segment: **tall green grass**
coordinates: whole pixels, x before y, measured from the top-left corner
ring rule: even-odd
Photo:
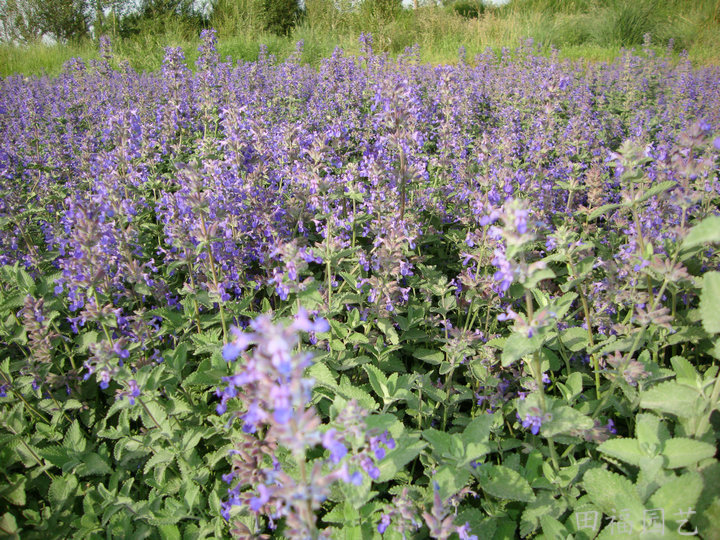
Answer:
[[[390,16],[373,9],[370,2],[361,3],[359,9],[353,9],[351,0],[305,0],[306,11],[289,36],[276,36],[263,30],[260,0],[219,0],[218,6],[209,23],[218,30],[220,54],[238,60],[255,60],[262,44],[267,46],[270,53],[282,59],[293,53],[299,40],[304,42],[302,60],[315,65],[339,46],[351,54],[358,52],[358,37],[363,32],[373,33],[375,50],[396,55],[415,44],[420,44],[422,61],[437,63],[457,62],[459,46],[463,46],[470,57],[487,49],[514,48],[529,37],[544,50],[559,49],[561,57],[608,61],[615,57],[622,48],[641,47],[648,34],[652,47],[665,52],[671,42],[674,55],[686,49],[690,60],[697,64],[720,64],[720,0],[514,0],[502,7],[487,7],[479,17],[464,16],[452,7],[422,7],[417,10],[401,10]],[[115,55],[138,70],[155,70],[161,65],[165,46],[182,46],[191,67],[197,54],[198,40],[179,25],[167,20],[162,31],[144,31],[131,38],[114,40]],[[96,58],[96,46],[91,42],[86,43],[49,46],[37,43],[23,46],[0,45],[0,75],[46,73],[52,75],[59,72],[64,62],[73,57]]]

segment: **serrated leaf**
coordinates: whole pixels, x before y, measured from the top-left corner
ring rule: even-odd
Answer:
[[[466,468],[458,468],[453,465],[442,465],[432,477],[434,482],[437,482],[441,499],[446,500],[466,486],[471,474]]]
[[[376,323],[378,327],[385,335],[388,339],[391,344],[396,345],[399,343],[399,337],[391,321],[387,319],[378,319]]]
[[[415,436],[404,435],[396,440],[396,445],[395,449],[388,451],[385,457],[378,465],[380,472],[380,476],[377,481],[384,482],[391,480],[400,472],[407,463],[416,458],[427,445],[425,442],[419,440],[419,437]]]
[[[699,309],[703,327],[708,333],[720,333],[720,272],[714,271],[703,274],[703,281]]]
[[[622,205],[613,203],[604,205],[603,205],[593,210],[588,216],[588,221],[592,221],[597,218],[608,212],[617,209]]]
[[[71,449],[75,452],[81,453],[86,449],[86,441],[83,435],[78,421],[75,420],[66,433],[63,442],[63,447]]]
[[[683,250],[707,244],[720,242],[720,216],[712,216],[706,218],[692,228],[681,244]]]
[[[337,393],[348,400],[355,399],[360,406],[368,410],[374,410],[378,408],[378,404],[369,393],[351,383],[347,377],[342,376],[340,384],[337,388]]]
[[[501,360],[503,367],[507,367],[523,357],[533,353],[540,349],[542,341],[538,336],[528,337],[518,333],[513,333],[504,344],[502,351]]]
[[[680,326],[675,328],[675,332],[667,337],[666,340],[667,345],[674,345],[687,342],[696,343],[703,339],[710,337],[701,325],[695,326]]]
[[[18,474],[11,477],[9,477],[11,483],[3,483],[2,487],[0,487],[0,498],[4,498],[12,504],[18,506],[24,506],[26,503],[26,492],[25,488],[27,477]]]
[[[624,520],[631,526],[634,532],[642,532],[645,508],[634,486],[628,478],[596,467],[586,472],[583,478],[583,485],[591,501],[606,515],[617,515],[619,511],[628,512]]]
[[[164,524],[158,526],[158,531],[162,540],[180,540],[181,536],[179,528],[174,524]]]
[[[428,428],[422,432],[422,437],[430,443],[432,450],[436,453],[438,457],[452,457],[450,456],[460,457],[462,450],[461,442],[451,434],[432,428]]]
[[[650,497],[649,504],[649,508],[661,508],[665,510],[665,515],[670,519],[680,511],[684,511],[689,508],[695,508],[703,488],[703,481],[701,475],[696,472],[690,472],[672,479],[663,485]]]
[[[572,434],[584,430],[592,429],[594,424],[593,420],[576,409],[566,405],[556,405],[552,407],[550,419],[542,423],[541,430],[541,434],[546,437],[552,437],[562,434]]]
[[[548,539],[554,539],[558,538],[563,539],[567,537],[568,533],[567,529],[555,518],[547,514],[543,514],[540,518],[541,525],[543,533]]]
[[[666,440],[662,453],[666,460],[665,467],[671,469],[685,467],[696,463],[702,460],[715,456],[716,448],[712,445],[705,442],[687,438],[675,438]]]
[[[671,358],[671,363],[675,372],[679,382],[684,382],[687,384],[696,384],[699,378],[699,376],[694,366],[686,359],[680,356],[675,356]]]
[[[654,196],[658,195],[671,189],[676,185],[676,182],[672,180],[668,180],[656,184],[652,186],[648,189],[644,191],[642,195],[636,202],[640,203],[650,199]]]
[[[674,414],[683,418],[687,418],[692,417],[695,413],[695,403],[699,396],[698,391],[673,381],[668,381],[659,384],[650,389],[640,393],[640,407],[666,413]]]
[[[49,446],[41,449],[40,451],[40,455],[55,466],[64,470],[68,464],[72,464],[73,466],[78,463],[76,455],[72,455],[72,450],[61,446]]]
[[[76,472],[80,477],[92,475],[103,475],[113,473],[112,469],[105,459],[97,453],[90,453],[82,456],[82,463],[77,467]]]
[[[364,364],[363,368],[368,376],[369,383],[377,395],[383,399],[388,396],[387,379],[384,373],[372,364]]]
[[[608,440],[599,445],[597,449],[604,454],[621,460],[632,465],[639,466],[643,458],[648,457],[640,447],[637,439],[619,439],[614,439]]]
[[[445,357],[444,352],[432,349],[418,348],[413,351],[413,357],[414,357],[424,362],[434,365],[438,365],[442,363]]]
[[[578,352],[585,349],[589,342],[588,333],[586,329],[578,327],[573,327],[565,330],[561,333],[561,339],[564,346],[573,352]]]
[[[652,414],[642,413],[637,415],[636,420],[636,437],[641,448],[646,447],[649,449],[660,449],[665,441],[669,439],[670,435],[667,428],[662,422],[660,418]]]
[[[175,457],[175,453],[162,449],[161,449],[156,451],[150,459],[146,463],[144,469],[144,474],[149,474],[157,465],[162,464],[166,466],[173,461]]]
[[[51,483],[48,492],[48,499],[56,512],[70,502],[69,500],[74,494],[78,485],[78,480],[74,475],[56,476]]]
[[[482,489],[489,494],[497,498],[505,500],[513,500],[525,502],[530,502],[535,499],[535,495],[530,485],[525,478],[515,471],[507,467],[500,465],[482,465],[475,471],[479,478],[479,484]]]
[[[17,522],[13,514],[9,512],[5,512],[0,519],[0,526],[2,530],[7,532],[8,536],[11,540],[19,539]]]
[[[215,386],[221,383],[222,377],[227,376],[227,372],[213,369],[210,359],[204,359],[195,371],[185,378],[183,382],[183,386]]]

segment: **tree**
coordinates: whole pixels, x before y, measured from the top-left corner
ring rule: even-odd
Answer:
[[[164,34],[168,28],[176,29],[180,27],[187,37],[191,35],[197,36],[198,32],[208,24],[204,16],[195,9],[193,0],[142,0],[139,9],[135,12],[123,17],[121,27],[120,34],[125,37],[140,33]]]
[[[278,35],[288,35],[296,23],[300,14],[300,8],[297,0],[263,0],[263,14],[265,25],[265,29]]]
[[[24,43],[36,40],[40,38],[42,34],[39,26],[34,2],[30,0],[7,0],[3,3],[0,3],[0,40],[7,42]]]
[[[38,27],[43,34],[48,35],[62,42],[79,40],[88,36],[88,27],[90,11],[87,0],[54,0],[50,2],[46,0],[31,0],[36,11]]]

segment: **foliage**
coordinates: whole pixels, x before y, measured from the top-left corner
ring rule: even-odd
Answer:
[[[275,34],[282,35],[288,35],[295,24],[300,14],[300,7],[297,0],[264,0],[262,8],[263,10],[263,17],[265,25],[265,29]]]
[[[158,73],[136,73],[103,38],[94,61],[70,60],[58,77],[0,78],[0,126],[7,139],[0,156],[0,529],[9,538],[255,538],[510,538],[707,537],[720,530],[720,465],[716,459],[720,400],[720,320],[716,307],[720,281],[720,99],[719,70],[626,53],[611,64],[572,63],[539,55],[533,47],[463,59],[454,66],[423,66],[416,48],[395,59],[375,52],[375,36],[363,34],[357,57],[338,50],[315,70],[302,63],[303,43],[282,63],[263,47],[254,62],[222,62],[216,32],[204,29],[190,69],[181,49],[168,47]]]
[[[205,17],[197,11],[193,0],[143,0],[138,10],[128,12],[120,18],[119,27],[119,36],[126,37],[145,35],[164,34],[179,28],[185,40],[190,39],[198,34],[201,28],[206,25]]]

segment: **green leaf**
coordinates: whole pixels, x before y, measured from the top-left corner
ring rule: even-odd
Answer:
[[[315,381],[315,386],[321,386],[333,390],[337,388],[337,383],[333,374],[326,364],[319,362],[314,362],[306,371],[306,375]]]
[[[548,491],[539,491],[535,500],[526,505],[521,517],[521,528],[520,533],[521,537],[526,537],[536,530],[540,523],[540,519],[543,515],[555,513],[559,509],[561,514],[563,510],[562,501],[556,500]]]
[[[112,469],[104,458],[97,453],[92,453],[82,456],[82,463],[77,467],[77,471],[78,476],[101,475],[109,474],[113,472]]]
[[[346,376],[342,376],[340,384],[337,388],[337,392],[343,397],[349,400],[353,399],[357,400],[358,404],[362,407],[368,410],[374,410],[378,408],[377,402],[372,397],[369,393],[353,384]]]
[[[710,243],[715,243],[720,242],[720,216],[712,216],[706,218],[692,228],[682,243],[682,251]]]
[[[549,539],[566,538],[568,534],[567,529],[555,518],[547,514],[540,516],[540,518],[543,534]]]
[[[487,443],[489,439],[490,431],[492,425],[495,419],[493,414],[484,414],[473,419],[466,427],[461,436],[462,443],[464,448],[464,458],[457,466],[464,466],[484,455],[492,451]]]
[[[668,180],[656,184],[644,191],[642,195],[636,202],[640,203],[650,199],[654,196],[658,195],[673,188],[676,184],[676,182],[672,180]]]
[[[674,414],[682,418],[691,418],[695,413],[695,404],[700,394],[697,390],[685,386],[673,381],[668,381],[659,384],[648,390],[640,393],[640,407],[653,410],[659,412]]]
[[[592,211],[587,217],[588,221],[592,221],[595,219],[608,212],[616,209],[620,207],[620,204],[607,204],[599,207]]]
[[[674,438],[666,441],[663,449],[662,454],[666,459],[665,468],[674,469],[689,466],[696,463],[701,460],[713,457],[716,451],[715,447],[709,443],[687,438]]]
[[[26,486],[27,477],[19,474],[8,477],[10,482],[1,486],[0,489],[0,498],[4,498],[12,504],[19,506],[23,506],[27,503],[25,486]]]
[[[63,470],[70,469],[79,463],[77,456],[71,449],[59,446],[48,446],[40,449],[40,455],[54,465]],[[22,447],[18,447],[19,451]]]
[[[5,512],[0,519],[0,527],[2,531],[6,531],[9,539],[14,540],[19,539],[18,531],[19,531],[16,520],[13,514],[9,512]]]
[[[620,510],[629,512],[625,519],[632,527],[634,532],[642,532],[645,508],[630,480],[624,476],[599,468],[587,470],[583,478],[583,485],[591,501],[606,515],[616,515]]]
[[[676,381],[691,385],[695,385],[699,380],[699,376],[694,366],[686,359],[680,356],[675,356],[671,358],[671,363],[676,374]]]
[[[714,271],[703,274],[703,281],[699,309],[703,327],[708,333],[720,333],[720,272]],[[720,230],[717,231],[720,235]]]
[[[378,327],[385,335],[388,339],[391,344],[396,345],[399,343],[399,338],[397,332],[394,327],[391,321],[387,319],[379,319],[376,323]]]
[[[664,509],[666,517],[672,519],[671,516],[675,516],[677,512],[682,511],[695,507],[698,501],[703,488],[703,481],[701,475],[696,472],[690,472],[672,479],[660,487],[650,498],[649,503],[649,508],[659,508]]]
[[[158,526],[158,530],[160,534],[160,538],[163,540],[180,540],[181,536],[179,528],[174,524],[164,524]]]
[[[503,367],[508,367],[519,359],[525,356],[535,352],[541,348],[542,341],[538,336],[528,337],[518,333],[513,333],[507,340],[503,347],[501,359]]]
[[[551,412],[551,418],[543,423],[541,427],[541,434],[545,437],[553,437],[560,434],[572,434],[580,430],[585,430],[592,429],[594,425],[593,420],[576,409],[566,405],[553,405]]]
[[[573,352],[578,352],[585,349],[589,342],[588,333],[586,329],[579,327],[573,327],[565,330],[561,333],[561,339],[564,346]]]
[[[476,474],[479,478],[479,485],[484,491],[493,496],[505,500],[513,500],[525,502],[530,502],[535,499],[535,495],[531,487],[525,478],[515,471],[507,467],[500,465],[481,465],[475,470]]]
[[[213,370],[210,359],[204,359],[193,373],[186,377],[183,382],[183,386],[216,386],[222,382],[221,378],[227,375],[227,371]]]
[[[363,367],[368,376],[370,384],[377,395],[383,399],[389,396],[387,385],[387,378],[381,370],[371,364],[365,364]]]
[[[641,449],[637,439],[619,439],[608,440],[599,445],[597,449],[604,454],[621,460],[635,466],[639,466],[643,458],[648,457]]]
[[[420,348],[413,351],[413,357],[414,357],[424,362],[434,365],[438,365],[442,363],[445,357],[444,353],[441,351],[430,349]]]
[[[460,458],[463,450],[461,441],[455,436],[445,432],[432,428],[428,428],[422,432],[422,437],[429,442],[434,453],[439,457],[453,457]]]
[[[408,435],[404,434],[396,440],[396,445],[395,449],[388,451],[384,459],[378,465],[380,472],[380,476],[377,481],[384,482],[391,480],[396,476],[398,472],[402,471],[404,466],[412,460],[416,458],[427,445],[425,442],[419,440],[419,437],[415,435]]]
[[[63,441],[63,446],[72,450],[78,453],[82,453],[86,447],[86,442],[83,435],[78,421],[76,419],[71,425],[67,432]]]
[[[175,454],[173,452],[163,449],[158,449],[150,459],[145,463],[144,472],[145,474],[149,474],[157,465],[162,464],[166,466],[175,459]]]
[[[636,420],[636,434],[639,446],[646,449],[650,454],[655,455],[670,436],[667,428],[658,416],[651,414],[642,413],[637,415]]]
[[[471,474],[466,468],[459,468],[452,465],[442,465],[432,477],[433,481],[438,483],[439,487],[439,492],[441,499],[446,500],[466,486]]]
[[[68,504],[73,496],[78,486],[78,480],[74,475],[56,476],[51,483],[48,492],[48,499],[56,512]]]

